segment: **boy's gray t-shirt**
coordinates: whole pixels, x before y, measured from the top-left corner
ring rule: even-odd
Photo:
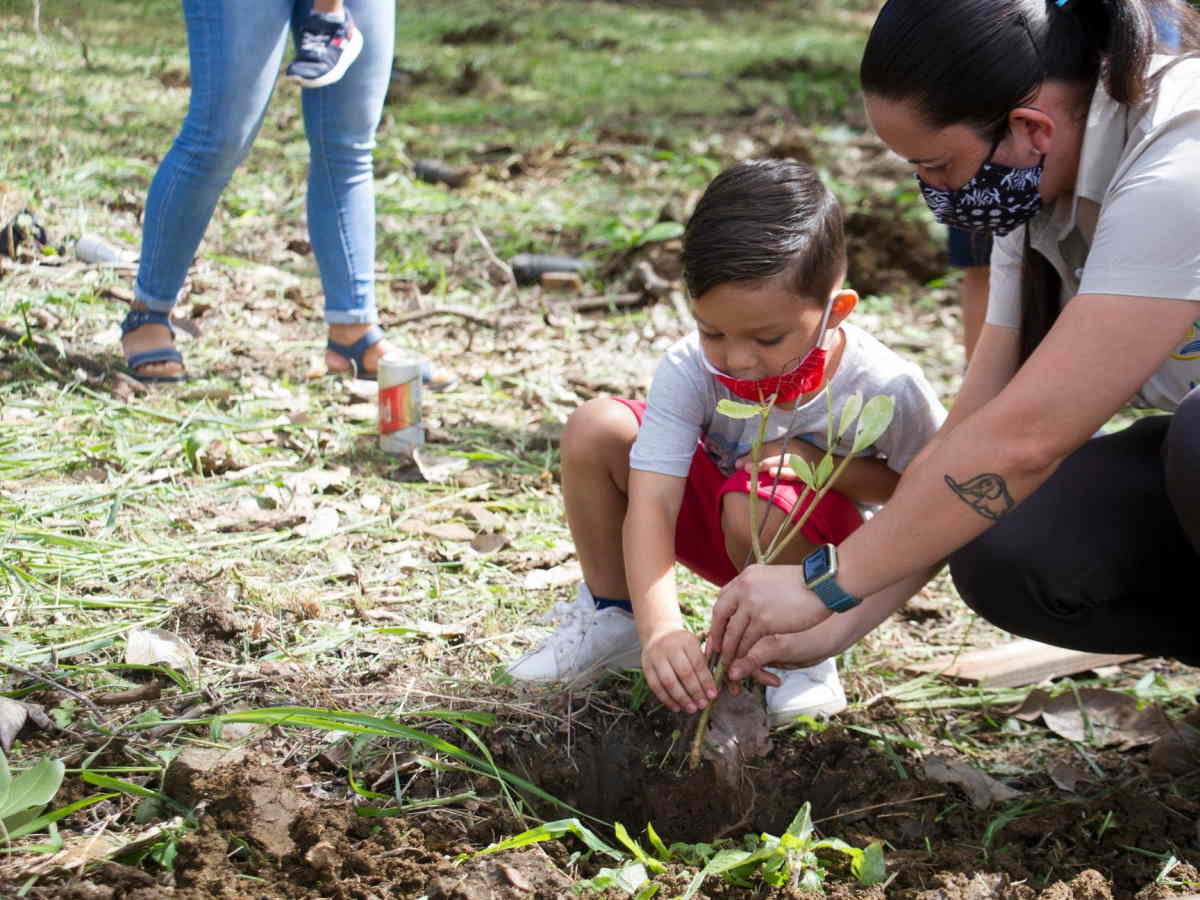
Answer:
[[[699,439],[722,473],[732,475],[738,458],[749,453],[758,428],[757,419],[737,420],[716,413],[717,401],[726,397],[743,403],[705,369],[698,333],[694,331],[667,350],[656,371],[648,397],[647,409],[630,457],[630,468],[686,478]],[[891,469],[901,473],[943,423],[947,412],[918,367],[897,355],[868,333],[848,322],[839,326],[846,339],[841,361],[831,383],[835,424],[847,397],[860,390],[865,400],[882,393],[895,398],[895,413],[891,424],[876,443],[858,455],[884,458]],[[822,391],[795,410],[772,409],[766,433],[767,442],[787,436],[800,438],[826,450],[827,399]],[[847,454],[853,441],[853,426],[836,452]]]

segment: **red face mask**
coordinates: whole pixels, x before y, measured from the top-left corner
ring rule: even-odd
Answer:
[[[827,326],[832,307],[832,296],[824,309],[818,332],[817,343],[804,357],[797,366],[784,374],[758,379],[736,379],[718,370],[705,358],[704,363],[709,372],[736,397],[758,403],[764,403],[774,394],[776,403],[791,403],[801,396],[818,389],[823,383],[829,350],[824,346],[827,338]]]

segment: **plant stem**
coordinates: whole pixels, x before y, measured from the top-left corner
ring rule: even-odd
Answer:
[[[771,543],[765,562],[770,563],[786,546],[807,521],[812,512],[828,492],[843,471],[854,458],[852,454],[847,454],[822,487],[816,494],[808,507],[794,523],[785,529],[781,528],[776,540]]]
[[[700,713],[689,756],[689,770],[695,770],[699,764],[705,735],[714,703],[710,703]],[[725,674],[726,665],[724,660],[719,660],[714,673],[714,679],[718,693],[722,690]]]

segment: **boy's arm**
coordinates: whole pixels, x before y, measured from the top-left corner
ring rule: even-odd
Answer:
[[[884,503],[889,499],[899,481],[900,475],[889,468],[885,461],[876,458],[856,457],[850,461],[834,485],[834,489],[857,503],[875,505]],[[777,466],[783,466],[781,472],[784,478],[796,478],[780,455],[785,442],[781,439],[764,444],[761,472],[773,472]],[[786,441],[786,454],[802,456],[813,466],[817,466],[824,455],[824,451],[801,438],[793,437]],[[747,471],[751,471],[751,457],[747,455],[738,460],[738,465]],[[834,467],[841,464],[843,457],[834,455]]]
[[[628,490],[629,504],[623,529],[623,543],[626,573],[636,623],[643,650],[643,667],[649,686],[664,704],[674,711],[695,712],[716,696],[716,689],[697,638],[684,625],[676,593],[674,576],[676,523],[685,487],[685,478],[634,469],[630,473]]]

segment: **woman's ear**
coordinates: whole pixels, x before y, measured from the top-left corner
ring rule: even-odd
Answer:
[[[1016,151],[1020,153],[1024,147],[1024,152],[1032,158],[1046,155],[1050,150],[1056,130],[1056,124],[1053,117],[1039,109],[1032,107],[1018,107],[1011,112],[1009,118],[1010,131],[1022,139]]]
[[[856,306],[859,298],[855,290],[841,289],[835,293],[832,299],[832,306],[827,328],[837,328]]]

